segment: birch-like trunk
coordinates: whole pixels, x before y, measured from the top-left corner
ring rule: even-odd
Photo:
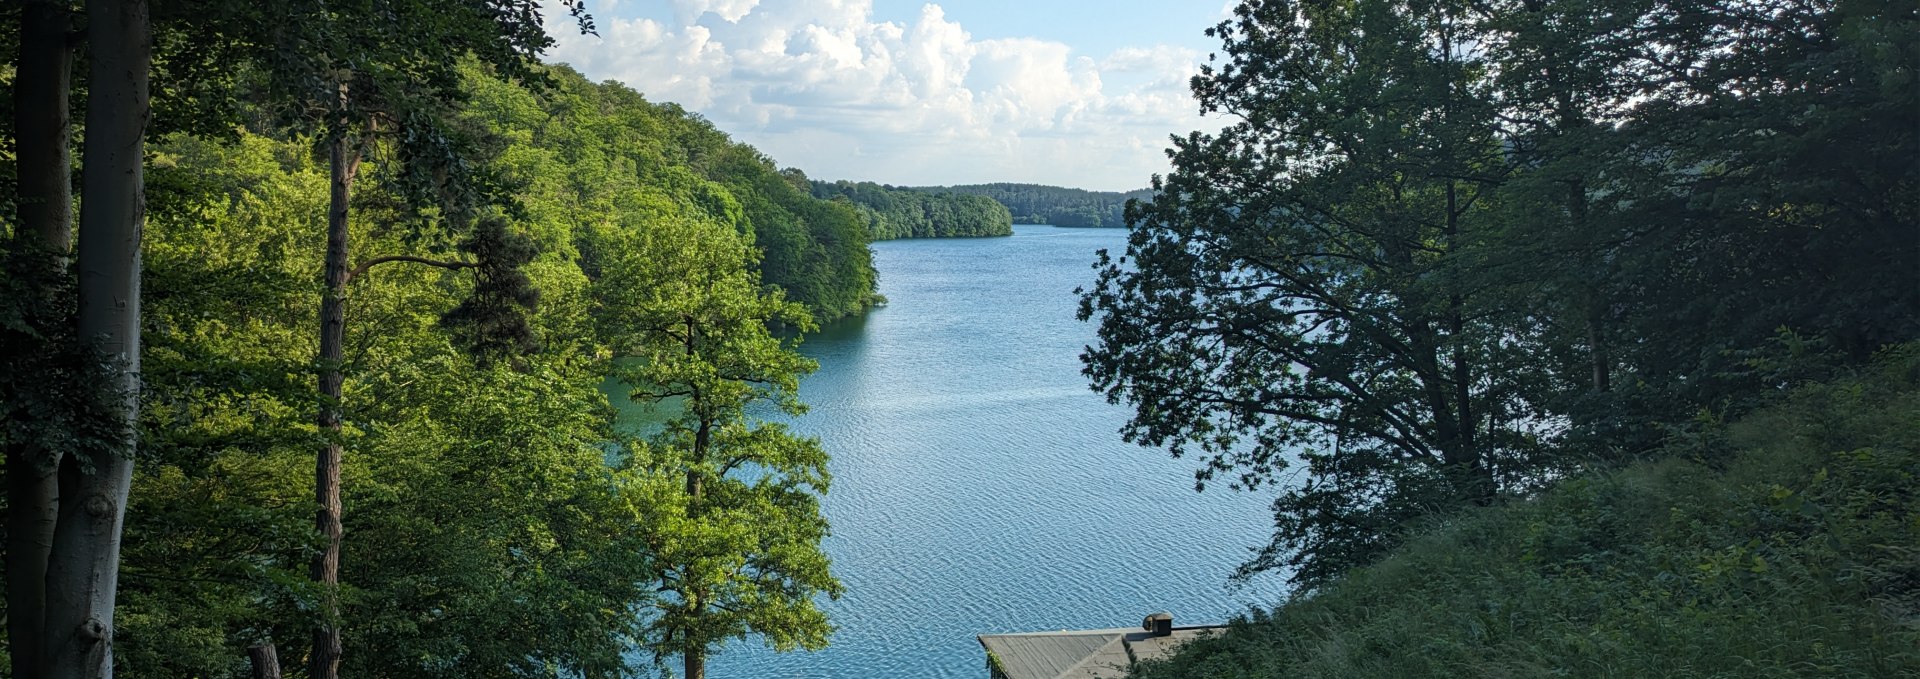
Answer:
[[[151,63],[151,28],[146,0],[89,0],[86,5],[90,51],[89,91],[78,250],[79,280],[78,336],[111,361],[113,375],[98,387],[117,390],[110,412],[96,414],[124,426],[118,439],[98,450],[84,451],[86,464],[70,455],[60,466],[60,515],[48,564],[46,604],[44,676],[53,679],[103,679],[112,676],[112,633],[122,529],[135,452],[133,434],[138,412],[137,377],[140,364],[140,249],[144,218],[143,172],[144,134],[149,116],[149,75]]]

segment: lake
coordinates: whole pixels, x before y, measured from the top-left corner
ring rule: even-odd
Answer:
[[[812,411],[792,422],[797,431],[818,437],[831,455],[832,487],[822,506],[834,532],[824,545],[848,593],[822,605],[839,629],[824,652],[775,654],[753,639],[728,645],[710,660],[709,677],[728,678],[890,679],[915,677],[984,679],[988,674],[976,634],[1133,626],[1148,613],[1167,609],[1180,625],[1220,623],[1251,605],[1271,606],[1286,592],[1278,576],[1265,576],[1242,588],[1230,590],[1226,578],[1270,535],[1269,496],[1192,488],[1193,463],[1123,442],[1117,432],[1129,412],[1088,389],[1077,355],[1094,338],[1092,325],[1075,320],[1075,287],[1092,283],[1095,250],[1124,250],[1124,230],[1017,226],[1011,238],[892,240],[872,246],[886,306],[822,329],[800,348],[821,365],[800,390]],[[626,403],[627,418],[645,417]]]

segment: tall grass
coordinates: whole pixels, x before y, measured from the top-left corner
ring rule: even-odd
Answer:
[[[1854,378],[1800,389],[1777,405],[1707,435],[1670,445],[1666,459],[1568,479],[1534,500],[1464,515],[1406,546],[1391,558],[1273,610],[1236,622],[1224,636],[1191,644],[1179,656],[1137,669],[1137,679],[1239,677],[1920,677],[1920,347],[1908,346]]]

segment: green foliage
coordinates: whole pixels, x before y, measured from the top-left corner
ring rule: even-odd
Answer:
[[[1920,345],[1906,345],[1860,376],[1800,389],[1786,402],[1731,424],[1715,442],[1670,448],[1667,460],[1564,479],[1532,501],[1469,513],[1396,550],[1391,557],[1273,610],[1238,621],[1223,636],[1193,643],[1167,662],[1147,664],[1132,675],[1143,678],[1558,676],[1908,676],[1920,670],[1920,558]]]
[[[317,313],[309,266],[318,267],[319,224],[326,203],[325,178],[300,149],[249,136],[231,147],[184,139],[150,144],[149,215],[144,252],[145,337],[141,451],[129,507],[115,648],[123,674],[238,676],[247,644],[274,638],[275,619],[285,619],[284,638],[299,638],[306,620],[295,601],[312,601],[303,566],[306,550],[317,549],[310,509],[313,432],[307,361],[314,345],[304,339]]]
[[[589,224],[623,224],[635,228],[654,219],[710,219],[748,235],[761,253],[758,262],[763,281],[779,287],[823,321],[859,313],[873,303],[875,279],[864,225],[850,208],[813,198],[781,174],[770,160],[751,147],[734,142],[703,119],[671,103],[653,103],[619,83],[594,84],[566,66],[553,66],[544,74],[551,86],[540,95],[486,76],[476,67],[465,72],[472,99],[466,111],[490,132],[506,141],[493,168],[502,182],[520,187],[513,196],[531,217]],[[583,269],[595,277],[599,253],[583,249]]]
[[[1010,211],[1013,224],[1042,224],[1070,227],[1125,227],[1124,208],[1130,200],[1145,200],[1153,197],[1153,190],[1146,189],[1124,192],[1104,192],[1031,184],[1007,183],[932,187],[904,187],[909,190],[937,194],[946,193],[985,196],[1003,205]]]
[[[823,199],[843,199],[852,203],[859,212],[874,240],[905,238],[1011,236],[1012,217],[1007,208],[987,197],[960,193],[931,193],[886,186],[867,182],[850,182],[843,180],[834,182],[811,181],[812,196]]]
[[[57,267],[66,258],[47,254],[34,238],[8,239],[0,254],[9,274],[0,283],[0,417],[0,446],[25,441],[28,460],[50,471],[62,456],[72,456],[88,466],[98,451],[117,449],[115,442],[127,440],[124,419],[102,416],[116,412],[126,393],[100,387],[121,370],[114,360],[76,337],[73,326],[76,285],[71,269]]]
[[[469,171],[503,193],[498,208],[475,207],[470,230],[429,227],[450,213],[409,196],[404,144],[371,140],[351,214],[351,300],[344,366],[345,532],[340,618],[346,676],[623,676],[636,646],[664,641],[649,631],[665,555],[753,554],[743,565],[713,560],[712,596],[765,602],[752,616],[725,621],[709,608],[706,631],[749,630],[779,647],[820,647],[829,629],[810,597],[839,591],[816,547],[826,528],[814,495],[828,486],[819,444],[743,418],[747,403],[768,398],[791,409],[795,379],[812,366],[771,335],[768,324],[812,328],[801,294],[828,313],[853,313],[869,302],[873,280],[864,227],[850,208],[807,196],[761,156],[674,105],[654,105],[619,85],[593,85],[564,67],[545,72],[549,87],[535,94],[470,60],[458,65],[460,101],[440,122],[488,145]],[[149,145],[141,450],[132,492],[114,653],[126,677],[245,676],[246,647],[272,640],[284,662],[302,657],[325,594],[308,580],[308,561],[322,545],[313,528],[313,450],[323,442],[312,381],[328,196],[327,172],[311,151],[315,140],[263,123],[211,139],[172,134]],[[706,389],[696,413],[715,423],[707,454],[744,461],[720,470],[700,500],[673,500],[658,470],[695,459],[678,438],[648,442],[619,469],[607,464],[613,414],[599,388],[622,356],[637,356],[649,379],[689,381]],[[672,330],[655,322],[682,312],[725,322],[701,341],[699,362],[673,362],[657,351]],[[666,545],[655,524],[716,536]],[[390,255],[437,260],[456,268],[371,263]],[[754,271],[777,256],[788,268],[780,285]],[[691,510],[701,521],[668,520]]]
[[[773,324],[809,331],[814,325],[803,307],[757,285],[738,237],[721,224],[676,230],[600,233],[619,242],[596,246],[608,254],[600,283],[625,311],[606,326],[621,354],[634,357],[617,372],[635,399],[659,407],[671,398],[677,411],[658,435],[626,447],[620,485],[650,577],[664,594],[646,620],[645,645],[659,661],[673,654],[697,660],[729,640],[756,634],[777,650],[824,648],[832,628],[813,600],[821,594],[837,598],[842,590],[818,544],[828,532],[817,498],[828,489],[827,457],[819,442],[749,415],[749,406],[765,402],[790,415],[805,412],[796,395],[799,377],[817,367],[769,330]]]
[[[539,298],[538,291],[522,268],[533,261],[538,252],[531,238],[509,231],[504,219],[490,218],[481,221],[459,248],[470,256],[476,270],[474,287],[468,298],[440,318],[441,326],[454,333],[457,341],[482,361],[501,356],[515,356],[535,352],[538,346],[525,314],[534,308]]]
[[[1593,245],[1586,248],[1619,366],[1618,395],[1584,401],[1570,411],[1576,425],[1600,438],[1629,441],[1637,448],[1658,442],[1637,432],[1662,431],[1704,409],[1724,415],[1744,413],[1788,385],[1747,366],[1756,353],[1771,351],[1783,329],[1827,353],[1813,360],[1839,369],[1858,364],[1884,346],[1920,336],[1920,238],[1920,166],[1910,161],[1920,152],[1920,77],[1910,65],[1920,58],[1920,16],[1898,3],[1845,1],[1781,6],[1748,2],[1660,3],[1647,11],[1649,29],[1615,38],[1663,45],[1701,75],[1666,85],[1614,133],[1589,142],[1596,167]],[[1524,243],[1555,242],[1546,235],[1523,230]],[[1723,50],[1733,39],[1747,47]]]
[[[513,365],[480,363],[441,327],[475,284],[464,273],[419,267],[374,268],[353,283],[355,307],[367,329],[349,334],[347,508],[343,624],[348,645],[345,672],[353,676],[487,676],[616,675],[636,628],[624,609],[645,600],[622,513],[600,445],[611,437],[610,411],[597,388],[605,369],[583,319],[585,280],[571,260],[549,251],[520,267],[543,293],[529,330],[547,346]],[[275,640],[283,658],[298,658],[321,593],[306,579],[306,561],[320,545],[312,527],[312,450],[319,443],[309,371],[327,180],[302,143],[242,134],[230,145],[176,137],[155,145],[149,192],[153,205],[146,237],[146,334],[142,451],[132,496],[116,651],[126,676],[243,676],[246,646]],[[393,231],[377,209],[355,220],[356,242],[370,252],[406,251],[405,234]],[[517,224],[516,237],[565,242],[570,228],[562,222]]]
[[[1503,294],[1473,279],[1474,253],[1497,231],[1498,182],[1514,170],[1497,134],[1497,110],[1470,94],[1475,75],[1490,67],[1457,51],[1455,31],[1464,7],[1444,2],[1363,2],[1335,5],[1255,3],[1221,28],[1230,62],[1194,81],[1202,107],[1248,118],[1218,133],[1175,140],[1174,172],[1156,183],[1154,200],[1136,205],[1126,257],[1100,256],[1098,283],[1085,295],[1080,317],[1099,320],[1099,343],[1083,356],[1095,388],[1136,408],[1123,433],[1130,441],[1199,457],[1201,484],[1223,475],[1237,487],[1257,487],[1297,464],[1307,471],[1300,483],[1283,486],[1275,504],[1276,536],[1241,573],[1287,567],[1301,582],[1314,583],[1385,553],[1400,525],[1427,514],[1489,502],[1538,473],[1534,369],[1511,342],[1528,336]]]
[[[1276,537],[1240,573],[1284,569],[1309,587],[1380,557],[1432,516],[1530,494],[1543,482],[1601,458],[1615,462],[1655,453],[1667,437],[1753,409],[1793,385],[1857,366],[1881,346],[1920,338],[1920,212],[1920,78],[1911,69],[1920,17],[1882,2],[1726,2],[1365,0],[1343,3],[1249,0],[1209,33],[1222,40],[1222,62],[1204,67],[1192,84],[1203,109],[1235,119],[1220,132],[1175,139],[1172,172],[1127,213],[1133,228],[1127,252],[1101,259],[1098,283],[1083,296],[1082,318],[1100,322],[1099,341],[1084,357],[1093,385],[1136,411],[1123,433],[1131,440],[1200,458],[1199,480],[1257,486],[1292,468],[1305,468],[1275,503]]]
[[[777,172],[770,160],[744,145],[733,145],[717,155],[725,161],[716,164],[715,179],[727,185],[742,201],[757,244],[764,254],[759,266],[765,280],[788,291],[794,300],[806,304],[824,322],[861,312],[875,302],[875,277],[868,244],[872,239],[861,216],[844,204],[812,197],[803,178],[797,182],[788,175],[797,171]]]

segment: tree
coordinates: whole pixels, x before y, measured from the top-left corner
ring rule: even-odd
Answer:
[[[1083,298],[1082,317],[1100,322],[1100,341],[1083,357],[1095,387],[1136,408],[1124,434],[1141,443],[1204,456],[1200,482],[1228,473],[1235,486],[1259,485],[1298,460],[1307,472],[1275,502],[1276,537],[1240,574],[1289,565],[1310,586],[1378,557],[1420,518],[1526,491],[1569,470],[1654,449],[1663,437],[1752,408],[1796,383],[1862,364],[1884,346],[1920,336],[1920,270],[1914,211],[1920,92],[1908,68],[1920,17],[1882,2],[1479,2],[1367,0],[1343,4],[1248,1],[1215,30],[1227,59],[1193,81],[1203,109],[1236,117],[1221,133],[1175,139],[1174,172],[1127,215],[1135,229],[1124,257],[1101,259],[1099,283]]]
[[[1548,357],[1558,393],[1543,404],[1567,422],[1568,442],[1602,457],[1649,450],[1704,411],[1714,420],[1738,413],[1786,386],[1781,378],[1820,379],[1823,370],[1863,363],[1882,347],[1920,333],[1914,321],[1920,272],[1894,263],[1920,257],[1913,213],[1916,166],[1899,159],[1913,156],[1920,96],[1896,62],[1914,57],[1910,41],[1920,17],[1877,2],[1521,2],[1478,5],[1477,41],[1500,66],[1489,82],[1498,90],[1518,171],[1501,202],[1506,226],[1480,273],[1536,317],[1542,332],[1528,351]]]
[[[153,96],[143,181],[149,208],[141,253],[140,457],[128,496],[113,631],[115,671],[130,677],[232,676],[246,673],[250,657],[309,665],[305,638],[319,621],[338,621],[346,676],[616,676],[625,671],[641,623],[628,613],[651,602],[658,575],[630,515],[641,481],[685,476],[608,470],[603,445],[616,438],[601,387],[615,342],[593,331],[623,319],[625,306],[597,303],[621,281],[623,242],[594,236],[607,228],[657,231],[664,239],[699,241],[718,227],[741,272],[751,268],[756,224],[793,235],[788,260],[833,308],[857,308],[873,289],[864,233],[850,208],[811,199],[756,152],[674,105],[649,103],[623,86],[591,83],[566,67],[529,67],[557,87],[537,89],[478,58],[453,61],[458,98],[408,109],[410,128],[394,124],[383,92],[357,131],[364,160],[351,185],[339,436],[317,431],[313,323],[324,303],[313,273],[326,267],[331,176],[324,126],[334,103],[288,111],[291,66],[270,59],[314,57],[321,50],[271,49],[289,35],[349,41],[350,20],[304,14],[310,3],[237,3],[155,4]],[[124,431],[82,414],[120,411],[84,399],[124,394],[87,388],[106,379],[38,380],[7,366],[6,440],[81,450],[90,437],[124,437]],[[308,581],[310,560],[328,545],[313,528],[315,449],[330,441],[342,446],[341,517],[349,576],[338,590]],[[54,303],[27,305],[10,293],[0,314],[11,332],[23,312],[59,320],[38,342],[58,344],[73,337],[71,285],[62,282]],[[452,167],[425,157],[399,130],[445,134]],[[62,392],[64,421],[37,417],[44,402],[16,389],[29,384]],[[749,211],[735,194],[766,179],[764,211]],[[102,363],[91,351],[47,352],[23,358]],[[806,460],[817,453],[802,443],[765,454]],[[753,481],[737,468],[707,488]],[[253,33],[267,16],[284,31]]]
[[[1636,302],[1618,307],[1615,324],[1630,342],[1622,344],[1623,392],[1606,410],[1583,414],[1580,421],[1615,430],[1664,431],[1704,411],[1722,417],[1747,410],[1797,380],[1818,379],[1835,368],[1862,365],[1885,346],[1920,336],[1920,236],[1920,163],[1920,87],[1909,65],[1920,56],[1920,15],[1897,3],[1832,1],[1787,4],[1730,0],[1714,3],[1657,2],[1634,36],[1643,47],[1632,64],[1644,82],[1633,115],[1620,126],[1605,168],[1614,205],[1611,257],[1625,274],[1618,288]],[[1806,341],[1799,348],[1818,357],[1784,356],[1774,348],[1783,330]],[[1791,376],[1764,367],[1784,359],[1827,367]]]
[[[173,98],[223,109],[218,102],[232,98],[196,96],[231,85],[236,78],[216,70],[234,68],[232,61],[210,58],[210,54],[250,58],[282,101],[313,102],[299,93],[315,87],[316,64],[327,69],[344,63],[372,69],[371,82],[387,86],[388,104],[411,87],[445,92],[457,86],[452,63],[440,57],[448,47],[490,58],[513,73],[524,73],[528,57],[547,44],[535,2],[502,7],[492,3],[466,3],[449,12],[435,3],[380,3],[361,14],[342,14],[323,5],[294,1],[279,3],[217,3],[201,5],[162,3],[157,14],[188,28],[169,32],[177,49],[163,64],[185,80],[170,83],[186,93]],[[131,162],[133,183],[103,181],[88,188],[103,193],[83,197],[110,207],[93,211],[117,216],[96,221],[97,242],[120,239],[123,252],[93,247],[93,260],[108,256],[131,259],[126,286],[139,290],[140,150],[149,126],[148,84],[153,67],[154,26],[145,2],[123,7],[102,5],[88,9],[93,69],[109,63],[113,79],[91,77],[89,101],[114,104],[104,109],[90,109],[88,124],[132,126],[132,139],[123,139],[119,129],[88,134],[90,156],[101,140],[130,146],[115,149],[87,166],[122,171]],[[26,262],[30,250],[38,266],[13,279],[27,285],[51,277],[40,273],[57,270],[63,247],[66,171],[66,70],[69,59],[68,12],[65,2],[36,2],[22,12],[21,55],[26,77],[15,99],[23,131],[34,136],[25,145],[26,199],[22,235],[13,249]],[[107,339],[109,356],[120,355],[108,372],[138,371],[138,294],[104,291],[100,285],[120,286],[119,263],[85,262],[88,248],[84,234],[78,332],[90,343],[96,334]],[[48,526],[54,530],[56,551],[67,530],[45,520],[50,476],[31,472],[52,466],[28,457],[59,457],[57,448],[36,455],[10,447],[14,460],[10,494],[20,529],[9,598],[26,610],[39,610],[32,571],[40,567],[35,556]],[[118,497],[111,488],[85,488],[93,514],[112,513],[113,542],[101,537],[70,543],[89,552],[88,560],[113,558],[126,481],[121,477]],[[86,617],[94,628],[111,619],[112,570],[67,563],[67,572],[46,567],[51,578],[77,578],[82,571],[94,574],[88,587],[108,589],[106,595],[88,594]],[[102,381],[80,379],[81,384],[118,385],[92,414],[129,424],[138,417],[130,380],[116,377]],[[357,160],[341,153],[347,131],[330,124],[336,143],[338,212],[344,220],[346,199]],[[337,526],[337,492],[328,503],[329,474],[323,452],[320,467],[322,507],[318,521],[324,532]],[[16,646],[51,647],[55,642],[37,642],[34,615],[20,615],[10,624]],[[94,483],[95,470],[107,478],[126,476],[127,466],[80,459],[85,485]],[[320,103],[319,108],[341,114],[319,116],[331,124],[349,119],[346,83],[337,83],[337,106]],[[417,128],[424,117],[419,109],[388,106],[381,110]],[[441,135],[417,134],[409,138],[429,141],[406,150],[447,151]],[[14,442],[45,448],[52,437],[13,437]],[[344,266],[329,272],[337,290],[346,283]],[[526,298],[517,294],[500,295],[496,285],[482,294],[501,299]],[[578,2],[568,5],[585,28],[590,27]],[[213,116],[214,122],[198,121],[204,128],[218,131],[225,117]],[[316,560],[316,572],[338,559],[325,553]],[[35,651],[17,655],[26,666],[38,662]],[[322,369],[322,391],[339,376]],[[130,222],[112,234],[102,231],[107,223]],[[459,167],[443,153],[434,158],[443,167]],[[52,305],[39,303],[29,308],[44,317]],[[61,492],[63,503],[81,500],[75,492]],[[69,612],[50,610],[49,615],[65,623]],[[501,309],[500,304],[483,304],[467,311]],[[48,589],[73,586],[73,582],[48,582]],[[474,325],[471,313],[453,322]],[[31,244],[24,236],[32,233],[44,242]],[[329,418],[325,406],[319,418],[324,428]],[[434,59],[417,58],[424,51],[432,51]],[[128,318],[109,317],[122,311],[132,314]],[[106,192],[131,191],[131,198]],[[347,250],[341,247],[334,250],[344,258]],[[338,324],[322,319],[323,328]],[[268,24],[277,27],[272,31],[259,30]],[[512,283],[513,278],[488,277]],[[71,522],[77,532],[82,522]],[[100,663],[106,673],[111,663]],[[85,453],[97,458],[98,450]]]
[[[704,174],[727,188],[742,204],[745,220],[762,252],[759,264],[764,281],[781,287],[792,300],[807,305],[810,312],[822,321],[846,317],[863,311],[874,303],[874,277],[868,245],[871,239],[858,214],[838,204],[814,198],[802,173],[792,169],[783,174],[769,158],[748,146],[727,143],[703,152]],[[723,136],[707,143],[725,142]]]
[[[629,611],[647,601],[631,542],[601,445],[614,437],[602,385],[607,366],[585,325],[584,280],[568,251],[573,224],[540,211],[541,217],[514,226],[542,243],[537,261],[521,269],[544,294],[530,321],[543,346],[536,354],[487,361],[445,323],[482,285],[469,269],[381,265],[352,281],[354,326],[379,331],[350,334],[344,440],[345,562],[352,566],[341,592],[342,676],[605,677],[623,673],[639,626]],[[130,677],[227,676],[243,673],[250,646],[277,639],[280,660],[304,666],[318,588],[307,580],[308,559],[320,546],[311,528],[313,447],[312,322],[320,306],[311,274],[322,262],[329,173],[310,155],[310,141],[243,133],[233,142],[172,135],[155,146],[148,186],[155,208],[149,225],[142,457],[130,506],[115,654],[122,674]],[[383,177],[369,173],[352,225],[354,243],[373,252],[407,251],[408,229],[393,229],[400,203]],[[509,83],[489,81],[475,97],[532,96]]]
[[[724,225],[711,224],[601,235],[612,239],[602,284],[607,285],[613,346],[630,360],[618,374],[638,400],[676,411],[660,434],[628,446],[622,464],[624,497],[628,499],[649,572],[662,594],[642,644],[660,661],[671,654],[682,657],[685,679],[703,679],[706,653],[729,640],[756,633],[777,650],[824,648],[832,627],[813,601],[820,594],[837,598],[842,590],[818,544],[829,531],[817,502],[828,487],[827,456],[815,439],[794,435],[781,424],[758,421],[748,409],[762,403],[792,415],[805,411],[795,395],[799,377],[816,365],[769,331],[769,323],[804,331],[814,328],[805,308],[759,286],[744,247]]]
[[[78,307],[76,331],[84,349],[97,356],[102,397],[89,417],[106,432],[93,448],[62,457],[59,470],[59,515],[47,561],[45,637],[39,660],[48,678],[112,677],[111,645],[123,523],[135,452],[134,427],[138,417],[138,375],[140,367],[140,242],[146,214],[143,189],[145,133],[149,113],[150,25],[145,0],[92,0],[87,5],[90,50],[89,94],[78,249]]]
[[[62,447],[48,440],[72,421],[56,411],[29,415],[11,410],[32,403],[44,408],[64,401],[45,387],[60,381],[43,379],[58,355],[72,353],[71,306],[67,267],[72,241],[72,190],[69,111],[71,80],[71,8],[66,0],[39,0],[23,4],[19,11],[19,51],[15,67],[13,103],[15,148],[16,174],[18,216],[7,261],[13,304],[6,333],[9,431],[5,439],[8,502],[6,556],[8,622],[13,676],[38,676],[45,619],[47,565],[58,516],[58,469]]]
[[[435,207],[455,232],[465,229],[488,196],[466,171],[469,149],[447,124],[448,105],[461,99],[458,59],[472,57],[510,77],[537,80],[534,58],[553,41],[544,32],[539,4],[532,1],[435,3],[397,0],[344,11],[323,5],[288,1],[273,21],[294,27],[262,37],[259,63],[267,72],[271,99],[286,107],[290,123],[316,131],[327,155],[331,187],[316,369],[320,403],[315,422],[329,438],[315,457],[316,527],[327,542],[312,560],[311,577],[322,586],[324,599],[309,664],[310,677],[328,679],[337,675],[341,645],[336,617],[342,536],[340,478],[343,451],[340,442],[347,287],[354,275],[380,262],[407,261],[445,268],[471,268],[480,262],[438,260],[415,256],[376,256],[353,268],[348,225],[351,196],[364,154],[376,135],[391,134],[404,168],[402,191],[418,205]],[[494,298],[531,303],[529,292],[493,290]],[[585,31],[591,28],[580,2],[566,3]],[[490,303],[471,308],[514,314],[516,306]]]
[[[77,14],[68,0],[34,0],[21,5],[12,103],[17,221],[10,247],[7,352],[8,592],[11,659],[18,677],[79,670],[64,666],[74,658],[49,658],[48,616],[69,620],[82,613],[46,610],[50,587],[74,587],[72,573],[48,572],[61,515],[60,498],[84,490],[95,495],[95,510],[117,491],[93,475],[125,476],[122,464],[95,465],[104,450],[123,458],[134,454],[127,436],[139,409],[125,371],[137,372],[139,303],[125,288],[140,289],[139,240],[144,219],[140,158],[147,133],[176,126],[189,115],[159,115],[151,101],[156,33],[178,33],[177,3],[114,5],[94,4]],[[114,172],[132,172],[132,181],[95,179],[88,187],[103,206],[93,212],[113,215],[94,221],[95,241],[123,241],[112,247],[94,247],[82,270],[93,282],[77,293],[70,264],[72,195],[70,102],[73,58],[88,44],[94,45],[93,70],[103,61],[115,70],[111,79],[86,78],[98,90],[92,100],[117,106],[86,121],[114,126],[93,138],[129,145],[93,159],[112,162]],[[219,48],[199,45],[184,49],[160,49],[171,69],[160,69],[160,99],[178,109],[214,110],[192,94],[204,91],[204,72],[194,70]],[[90,559],[109,559],[119,540],[99,524],[95,537],[67,544],[90,551]],[[111,604],[113,593],[98,591],[85,598],[90,621]],[[95,564],[92,587],[112,589],[114,573]],[[92,317],[80,320],[74,297],[88,295]],[[231,26],[197,20],[204,38]],[[89,652],[90,671],[110,673],[112,667]],[[60,467],[77,464],[77,480],[60,481]],[[229,119],[216,115],[195,121],[217,129]],[[74,18],[113,15],[76,30]],[[111,332],[81,333],[78,325]],[[126,497],[111,499],[122,512]],[[73,514],[67,523],[92,521]],[[95,343],[105,339],[107,356]],[[83,598],[67,594],[68,604]],[[121,281],[119,269],[131,269]]]
[[[1510,257],[1486,265],[1513,280],[1512,293],[1542,295],[1531,303],[1548,312],[1544,323],[1569,336],[1556,342],[1584,348],[1588,390],[1592,396],[1610,391],[1616,366],[1610,327],[1619,285],[1609,267],[1606,192],[1595,193],[1596,185],[1604,182],[1602,160],[1612,139],[1608,123],[1619,119],[1631,106],[1631,93],[1642,90],[1639,75],[1628,66],[1642,46],[1631,30],[1648,5],[1640,0],[1577,3],[1522,0],[1475,5],[1472,33],[1498,68],[1487,81],[1501,95],[1503,128],[1516,165],[1526,168],[1511,185],[1523,198],[1504,202],[1513,231],[1503,234],[1501,251]]]
[[[1418,516],[1460,506],[1494,503],[1508,483],[1532,474],[1528,357],[1514,349],[1507,308],[1470,274],[1480,244],[1495,230],[1490,208],[1513,168],[1496,131],[1493,108],[1480,80],[1488,65],[1463,44],[1464,3],[1369,0],[1345,4],[1250,2],[1213,31],[1225,45],[1226,64],[1203,69],[1194,86],[1203,110],[1237,117],[1222,133],[1175,139],[1173,174],[1154,182],[1155,198],[1128,211],[1133,230],[1125,257],[1100,256],[1097,284],[1084,294],[1080,317],[1099,321],[1099,341],[1082,356],[1095,388],[1135,408],[1122,434],[1130,441],[1202,457],[1199,485],[1226,473],[1236,487],[1257,487],[1297,462],[1305,465],[1304,482],[1283,488],[1274,505],[1277,535],[1240,575],[1290,565],[1295,580],[1310,586],[1377,557],[1395,542],[1400,527]]]

